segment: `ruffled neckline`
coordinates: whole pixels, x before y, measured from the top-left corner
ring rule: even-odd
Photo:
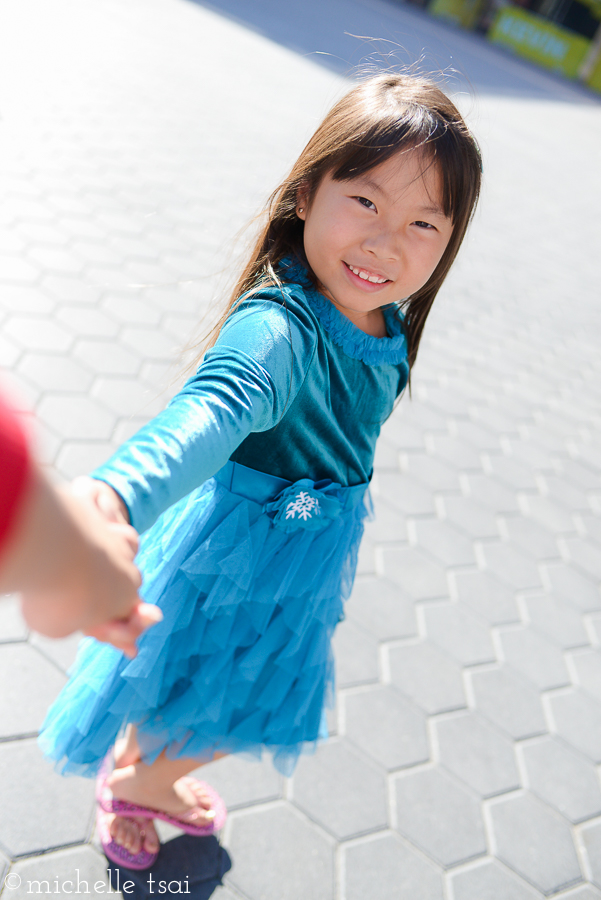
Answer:
[[[394,303],[382,308],[389,336],[380,338],[365,333],[345,316],[324,296],[313,285],[306,267],[297,259],[290,257],[284,257],[278,265],[286,281],[298,283],[303,289],[313,311],[331,338],[347,355],[370,365],[398,364],[407,359],[407,344],[398,307]]]

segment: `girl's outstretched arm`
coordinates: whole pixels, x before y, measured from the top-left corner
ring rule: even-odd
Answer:
[[[316,344],[315,325],[302,304],[296,301],[289,286],[285,305],[280,290],[269,288],[254,296],[235,311],[223,328],[215,345],[207,353],[195,376],[189,379],[167,408],[121,446],[109,461],[92,473],[92,477],[106,483],[112,490],[97,489],[88,495],[111,520],[118,521],[120,513],[141,533],[151,526],[163,511],[196,488],[222,468],[243,440],[252,432],[266,431],[277,424],[299,391],[311,363]]]

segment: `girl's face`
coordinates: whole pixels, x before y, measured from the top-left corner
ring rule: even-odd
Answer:
[[[440,176],[437,168],[416,150],[397,154],[359,177],[340,183],[327,174],[320,184],[309,207],[299,194],[297,215],[305,221],[304,246],[307,259],[325,294],[340,311],[364,331],[380,336],[384,334],[381,307],[410,296],[427,282],[441,258],[452,234],[453,226],[442,210]]]

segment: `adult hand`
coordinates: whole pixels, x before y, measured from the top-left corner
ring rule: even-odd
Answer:
[[[163,618],[158,608],[142,603],[137,593],[142,579],[133,561],[138,548],[138,536],[132,527],[124,523],[124,505],[108,485],[93,497],[78,496],[69,489],[55,490],[35,467],[11,542],[5,548],[4,564],[0,572],[0,591],[21,591],[24,617],[32,628],[51,637],[61,637],[78,630],[108,641],[131,656],[136,654],[135,640],[144,629]],[[113,521],[107,522],[109,514]]]

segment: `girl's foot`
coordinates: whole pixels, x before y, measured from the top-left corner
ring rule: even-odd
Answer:
[[[152,820],[139,818],[126,818],[109,813],[106,813],[106,822],[111,836],[116,843],[123,847],[133,856],[137,855],[143,850],[150,854],[157,854],[160,846],[158,836]]]
[[[195,779],[181,777],[172,783],[165,784],[153,777],[152,768],[141,763],[116,768],[107,779],[106,783],[115,798],[134,804],[163,812],[174,818],[199,826],[210,825],[215,818],[215,812],[212,808],[212,801],[208,794]]]

